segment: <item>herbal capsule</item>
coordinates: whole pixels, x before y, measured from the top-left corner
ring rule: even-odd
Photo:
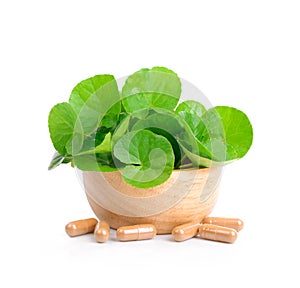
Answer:
[[[104,221],[100,221],[96,226],[94,231],[94,235],[97,242],[102,243],[106,242],[108,240],[110,233],[110,227],[108,223]]]
[[[65,227],[65,230],[66,232],[70,237],[82,235],[93,232],[98,222],[97,220],[93,218],[88,218],[90,219],[79,220],[68,223]]]
[[[140,240],[151,239],[155,236],[157,232],[155,226],[151,224],[139,224],[141,225],[125,226],[121,227],[117,229],[116,235],[119,241],[125,241]]]
[[[210,240],[222,242],[231,243],[235,242],[237,238],[237,231],[234,229],[221,226],[214,225],[212,224],[204,224],[199,227],[199,234],[200,238]]]
[[[173,239],[176,241],[180,242],[191,238],[197,235],[200,225],[199,223],[191,222],[189,223],[183,224],[176,227],[172,230]]]
[[[212,224],[220,226],[222,226],[235,229],[236,231],[240,231],[243,227],[244,225],[243,221],[237,218],[230,218],[212,217],[207,217],[203,219],[202,223],[205,224]]]

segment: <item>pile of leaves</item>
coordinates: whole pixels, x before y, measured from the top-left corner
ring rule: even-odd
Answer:
[[[97,75],[82,81],[74,87],[68,101],[55,105],[50,111],[48,121],[50,136],[56,152],[50,164],[49,169],[53,169],[62,163],[69,163],[81,170],[104,172],[120,170],[124,181],[135,187],[148,188],[160,185],[168,179],[174,169],[199,168],[223,165],[243,157],[248,151],[252,143],[253,133],[251,124],[247,116],[241,111],[235,108],[224,106],[217,106],[207,110],[202,104],[194,100],[188,100],[180,103],[181,89],[181,81],[175,72],[163,67],[155,67],[151,69],[142,69],[128,77],[121,92],[113,75]]]

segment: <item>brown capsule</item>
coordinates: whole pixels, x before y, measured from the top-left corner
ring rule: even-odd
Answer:
[[[105,221],[100,221],[96,226],[94,231],[94,235],[97,242],[102,243],[106,242],[108,240],[110,233],[110,228],[109,224]]]
[[[237,231],[234,229],[221,226],[219,226],[211,224],[204,224],[200,226],[199,230],[199,234],[200,238],[215,241],[230,243],[234,243],[237,238]]]
[[[116,235],[119,241],[123,241],[142,240],[151,239],[156,235],[157,231],[155,226],[151,224],[139,224],[141,225],[125,226],[121,227],[117,229]]]
[[[191,222],[189,223],[183,224],[176,227],[172,230],[173,239],[176,241],[180,242],[192,238],[198,234],[198,232],[200,225],[199,223]]]
[[[67,234],[71,237],[82,235],[93,232],[98,222],[97,220],[93,218],[88,218],[90,219],[79,220],[68,223],[65,227],[65,230]]]
[[[222,226],[235,229],[237,231],[243,230],[242,229],[244,225],[243,221],[237,218],[231,218],[213,217],[207,217],[203,219],[202,223],[205,224],[211,224],[215,225]]]

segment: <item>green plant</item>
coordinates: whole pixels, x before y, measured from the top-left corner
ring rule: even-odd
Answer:
[[[232,107],[220,106],[207,109],[199,102],[192,100],[185,101],[178,104],[181,93],[181,82],[178,76],[172,71],[163,67],[155,67],[151,69],[142,69],[128,77],[120,93],[115,78],[110,75],[97,75],[81,82],[72,90],[69,101],[55,105],[50,111],[48,121],[50,136],[56,151],[48,169],[52,169],[62,163],[70,163],[82,170],[105,172],[120,170],[125,181],[136,187],[147,188],[159,185],[167,180],[174,169],[197,168],[223,165],[244,156],[252,144],[253,133],[251,124],[247,116],[241,111]]]

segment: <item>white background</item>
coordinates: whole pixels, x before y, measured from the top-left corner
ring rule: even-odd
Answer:
[[[277,284],[282,287],[299,287],[299,202],[299,134],[300,58],[300,1],[231,1],[34,1],[1,1],[0,8],[1,153],[0,234],[0,287],[100,287],[104,284],[125,287],[152,287],[158,286],[177,287],[197,285],[203,287],[262,287]],[[245,158],[225,168],[219,200],[212,215],[239,217],[245,221],[245,227],[235,244],[229,245],[196,239],[181,243],[172,242],[170,236],[158,236],[155,240],[126,243],[117,242],[114,237],[103,245],[95,243],[92,235],[70,239],[64,232],[64,225],[72,220],[93,216],[73,169],[66,165],[48,173],[47,168],[53,152],[47,126],[48,112],[54,104],[67,100],[71,90],[76,83],[95,74],[112,73],[117,78],[131,73],[143,67],[151,67],[157,65],[169,67],[201,89],[214,105],[230,105],[245,111],[253,123],[255,135],[252,149]]]

